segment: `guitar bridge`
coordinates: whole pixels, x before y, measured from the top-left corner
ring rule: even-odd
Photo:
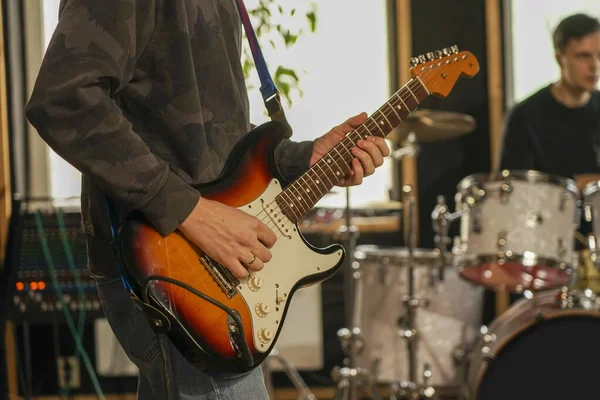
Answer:
[[[205,256],[199,258],[199,260],[226,296],[230,299],[238,292],[236,288],[240,282],[229,270],[211,258],[205,255]]]

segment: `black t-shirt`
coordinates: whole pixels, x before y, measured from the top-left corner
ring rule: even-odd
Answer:
[[[586,105],[578,108],[568,108],[557,101],[552,95],[548,85],[514,107],[509,113],[505,123],[502,147],[499,159],[499,169],[520,170],[527,169],[574,179],[577,174],[600,174],[600,91],[594,91]],[[592,225],[582,217],[579,231],[585,235],[592,231]],[[576,242],[576,248],[581,248],[580,244]]]
[[[520,169],[531,169],[550,174],[554,174],[573,179],[575,175],[591,173],[600,173],[600,92],[594,91],[589,102],[585,106],[578,108],[569,108],[556,101],[550,92],[550,85],[543,88],[513,108],[508,115],[505,126],[499,168],[515,170]]]

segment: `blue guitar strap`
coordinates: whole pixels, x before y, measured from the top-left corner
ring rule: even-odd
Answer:
[[[288,137],[291,136],[291,128],[286,119],[281,103],[278,91],[270,75],[254,30],[251,23],[250,18],[243,0],[236,0],[241,19],[243,24],[261,84],[260,91],[262,95],[265,106],[271,119],[280,121],[284,123],[288,130]]]

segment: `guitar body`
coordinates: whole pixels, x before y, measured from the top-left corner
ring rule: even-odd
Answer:
[[[281,212],[270,225],[279,238],[271,250],[272,258],[261,271],[252,273],[248,279],[237,280],[177,231],[165,237],[156,232],[142,216],[133,214],[125,220],[119,231],[119,245],[127,279],[156,330],[167,333],[185,357],[201,369],[214,369],[239,372],[251,370],[260,364],[272,349],[282,328],[293,294],[303,286],[320,282],[332,276],[340,267],[344,257],[344,249],[338,245],[322,248],[314,248],[303,238],[296,224],[290,222]],[[283,126],[276,122],[270,122],[256,128],[244,137],[233,150],[220,177],[214,181],[196,188],[206,198],[218,201],[253,215],[264,214],[282,189],[273,158],[275,146],[284,138]],[[233,317],[224,308],[238,316],[243,328],[239,329]]]

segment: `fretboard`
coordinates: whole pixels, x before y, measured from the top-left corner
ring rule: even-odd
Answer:
[[[351,162],[354,157],[351,152],[352,148],[356,146],[359,140],[374,136],[385,137],[409,115],[429,94],[427,90],[418,79],[412,79],[392,96],[388,101],[368,118],[363,124],[348,134],[332,149],[319,160],[306,172],[292,183],[276,197],[276,202],[281,210],[291,222],[296,223],[313,208],[316,203],[348,174],[351,169]]]

